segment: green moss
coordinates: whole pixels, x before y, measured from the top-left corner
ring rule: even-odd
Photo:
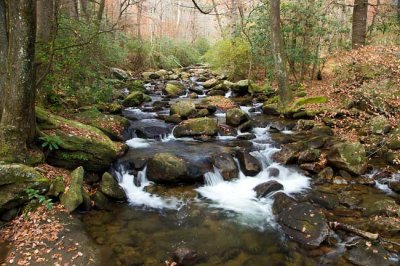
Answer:
[[[292,108],[296,108],[309,104],[319,104],[326,103],[328,102],[328,98],[324,96],[317,96],[315,97],[308,97],[300,98],[296,99],[292,105]]]
[[[127,87],[130,92],[138,91],[144,93],[146,93],[147,92],[144,86],[144,82],[140,80],[135,80],[133,81],[127,82]]]
[[[191,136],[210,135],[208,136],[216,135],[218,132],[218,127],[217,123],[214,119],[203,117],[204,118],[200,118],[190,119],[181,123],[175,128],[174,132],[173,132],[175,137]]]
[[[183,85],[179,84],[166,83],[165,91],[169,96],[176,97],[180,95],[184,94],[185,91]]]
[[[145,102],[151,101],[151,98],[147,95],[142,92],[138,91],[135,91],[133,92],[127,96],[123,102],[123,105],[127,107],[131,107],[138,106],[144,103]]]

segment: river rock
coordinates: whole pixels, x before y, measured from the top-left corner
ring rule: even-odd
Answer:
[[[329,233],[329,229],[326,218],[321,210],[316,208],[309,203],[301,203],[294,205],[288,209],[283,210],[279,215],[279,219],[278,220],[283,230],[288,236],[289,238],[305,247],[310,248],[317,248],[327,237]]]
[[[84,171],[83,167],[78,167],[78,168],[74,170],[71,174],[71,178],[69,186],[67,190],[61,195],[60,199],[61,203],[69,212],[73,212],[77,207],[83,203],[82,184],[83,186]]]
[[[388,187],[394,191],[394,192],[399,193],[400,193],[400,181],[398,180],[393,180],[395,181],[390,181],[388,186],[390,186]]]
[[[391,217],[395,216],[400,217],[400,205],[397,204],[396,201],[388,197],[383,196],[378,198],[375,194],[370,196],[365,196],[362,201],[360,205],[361,208],[363,208],[363,216],[383,215]]]
[[[173,183],[194,181],[191,176],[188,175],[188,163],[184,159],[180,158],[173,154],[169,153],[157,153],[148,161],[147,168],[147,176],[149,180],[158,183]]]
[[[233,92],[234,92],[240,95],[244,95],[248,93],[249,92],[249,88],[250,84],[249,80],[241,80],[233,84],[232,88]]]
[[[367,159],[365,150],[363,146],[358,142],[350,143],[352,142],[345,142],[339,143],[334,145],[329,153],[327,157],[328,161],[328,164],[339,169],[345,170],[352,174],[359,175],[363,174],[365,172],[367,165]]]
[[[19,164],[0,164],[0,213],[10,210],[21,205],[29,200],[26,193],[26,189],[33,189],[37,190],[40,194],[44,194],[49,188],[50,183],[48,179],[44,178],[40,173],[33,168],[25,165]]]
[[[310,201],[319,205],[329,210],[332,210],[339,205],[339,201],[338,196],[334,194],[321,192],[316,190],[312,190],[309,196]]]
[[[102,177],[100,184],[100,191],[107,196],[118,200],[122,200],[126,199],[126,195],[124,191],[119,185],[118,183],[112,175],[107,172],[105,172]]]
[[[143,72],[142,75],[145,80],[155,79],[159,79],[160,77],[160,75],[154,72]]]
[[[225,95],[225,91],[221,90],[212,89],[214,90],[210,90],[207,94],[207,96],[223,96]]]
[[[125,80],[129,78],[129,76],[127,72],[121,69],[117,68],[110,68],[110,70],[112,74],[115,77],[120,80]]]
[[[381,244],[377,243],[367,243],[364,241],[362,241],[356,245],[351,247],[345,254],[345,258],[352,263],[356,265],[363,266],[377,265],[382,266],[387,266],[392,265],[389,260],[390,254],[385,250]]]
[[[94,205],[93,207],[99,210],[105,210],[109,209],[109,201],[105,195],[101,192],[100,191],[96,191],[91,197],[91,201],[93,201]]]
[[[258,185],[254,188],[253,189],[256,193],[256,197],[259,198],[263,197],[267,197],[272,193],[284,189],[284,186],[280,183],[274,180],[270,180],[272,181],[265,182]]]
[[[221,154],[214,155],[212,158],[213,165],[218,168],[221,174],[224,178],[224,180],[230,180],[236,178],[238,178],[239,171],[235,162],[233,159],[232,155],[228,153],[219,153]]]
[[[164,88],[164,93],[169,96],[175,98],[177,97],[185,94],[185,90],[184,85],[178,82],[173,82],[175,83],[169,82],[168,84],[167,82],[165,89]]]
[[[249,117],[247,113],[239,108],[235,108],[227,110],[226,115],[226,124],[232,126],[238,126],[245,122],[249,121],[250,118]]]
[[[276,215],[291,207],[297,203],[294,199],[283,192],[278,192],[271,196],[274,201],[272,207],[272,211],[274,215]]]
[[[276,116],[280,115],[280,111],[279,113],[277,104],[264,103],[262,107],[263,113],[267,115],[272,115]]]
[[[273,156],[274,160],[283,164],[292,164],[297,162],[299,157],[300,152],[304,150],[304,144],[301,142],[294,142],[296,143],[292,143],[284,145],[279,152],[275,153]]]
[[[180,116],[181,115],[175,114],[174,115],[166,116],[164,119],[165,122],[169,123],[178,124],[182,122],[182,120]]]
[[[196,107],[194,102],[192,101],[179,101],[171,105],[170,111],[170,115],[174,115],[176,114],[180,116],[180,117],[184,119],[188,118],[192,115],[196,113]]]
[[[221,82],[217,79],[213,78],[214,79],[210,79],[203,83],[203,87],[206,88],[212,88],[219,84]]]
[[[103,172],[108,169],[117,156],[117,147],[102,131],[94,127],[70,120],[51,114],[40,108],[36,108],[36,115],[37,125],[41,135],[56,135],[61,141],[58,143],[59,149],[53,151],[48,155],[47,160],[50,164],[64,168],[73,169],[82,165],[89,171],[98,172]]]
[[[240,165],[241,169],[246,176],[256,176],[262,169],[262,167],[260,163],[256,158],[245,151],[240,151],[240,150],[236,152],[236,157],[238,158]]]
[[[309,149],[304,151],[303,151],[299,153],[299,157],[298,159],[299,163],[309,163],[318,161],[321,154],[321,151],[316,149]]]
[[[195,265],[199,258],[199,257],[196,251],[193,250],[185,247],[179,247],[173,254],[173,258],[174,262],[178,263],[178,265],[186,266]]]
[[[135,107],[140,105],[144,103],[145,102],[150,102],[151,100],[150,96],[147,95],[142,92],[138,91],[134,91],[127,96],[123,102],[123,105],[126,107]]]
[[[205,135],[209,136],[213,136],[217,134],[218,132],[218,127],[217,123],[214,119],[210,118],[193,118],[195,119],[190,119],[182,122],[174,129],[173,133],[175,137],[184,137],[189,136],[189,137]]]

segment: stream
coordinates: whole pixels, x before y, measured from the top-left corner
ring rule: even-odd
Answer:
[[[125,137],[129,150],[111,169],[127,196],[127,203],[113,203],[108,210],[93,210],[83,216],[83,221],[89,234],[100,246],[102,256],[100,260],[103,265],[166,265],[165,261],[170,259],[176,249],[185,248],[197,252],[195,265],[335,265],[344,250],[339,244],[337,249],[321,254],[309,255],[288,239],[281,230],[272,211],[273,197],[257,198],[253,188],[262,183],[273,180],[277,181],[283,185],[283,192],[287,195],[300,195],[311,188],[311,180],[295,167],[283,166],[273,161],[272,157],[279,149],[280,144],[287,138],[300,138],[305,137],[289,130],[279,118],[262,115],[259,104],[241,107],[255,122],[255,126],[250,132],[256,137],[251,140],[243,140],[240,136],[248,133],[239,132],[229,135],[219,135],[210,141],[201,141],[191,138],[175,138],[173,134],[174,126],[157,118],[161,114],[169,114],[169,108],[155,111],[151,108],[153,102],[162,100],[163,95],[152,93],[152,102],[141,108],[128,108],[122,114],[132,121]],[[156,184],[148,180],[146,173],[146,163],[155,153],[168,152],[176,155],[195,165],[204,171],[204,183],[182,184],[172,186],[167,184]],[[226,182],[217,167],[210,165],[210,156],[223,152],[231,152],[239,147],[249,151],[262,166],[262,170],[255,176],[245,176],[236,157],[235,161],[239,169],[239,177]],[[212,117],[221,124],[225,124],[225,113],[218,111]],[[177,99],[172,99],[168,102],[189,100],[188,93]],[[224,96],[228,98],[233,94],[229,92]],[[276,130],[276,124],[280,124],[280,130]],[[147,84],[149,91],[153,85]],[[198,104],[202,97],[195,100]],[[279,174],[270,174],[277,170]],[[275,125],[272,131],[270,125]]]

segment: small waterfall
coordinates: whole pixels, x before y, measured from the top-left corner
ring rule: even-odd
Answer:
[[[221,182],[225,181],[224,180],[219,170],[215,167],[213,172],[209,172],[204,175],[205,183],[206,185],[210,186],[214,186]]]
[[[225,94],[225,98],[229,98],[232,97],[232,91],[230,90]]]

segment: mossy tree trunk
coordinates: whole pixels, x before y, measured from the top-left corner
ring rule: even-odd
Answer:
[[[5,0],[7,23],[7,37],[0,36],[0,39],[8,38],[7,65],[7,72],[3,94],[4,98],[3,109],[0,125],[0,157],[2,160],[15,162],[24,162],[26,157],[27,145],[32,142],[35,134],[35,114],[34,110],[35,100],[35,66],[34,62],[35,52],[36,22],[36,0]]]
[[[3,95],[6,82],[7,73],[6,69],[7,61],[8,41],[6,24],[7,20],[6,19],[6,13],[5,0],[0,0],[0,122],[2,116],[4,100],[4,96]]]
[[[354,5],[353,13],[352,30],[352,49],[356,49],[365,45],[366,43],[367,26],[368,4],[368,0],[355,0]]]
[[[275,68],[275,72],[277,77],[278,85],[278,91],[281,109],[286,110],[292,100],[292,95],[288,83],[287,65],[287,61],[284,50],[283,39],[281,30],[280,19],[280,0],[270,0],[270,18],[271,36],[272,50],[274,61]]]

